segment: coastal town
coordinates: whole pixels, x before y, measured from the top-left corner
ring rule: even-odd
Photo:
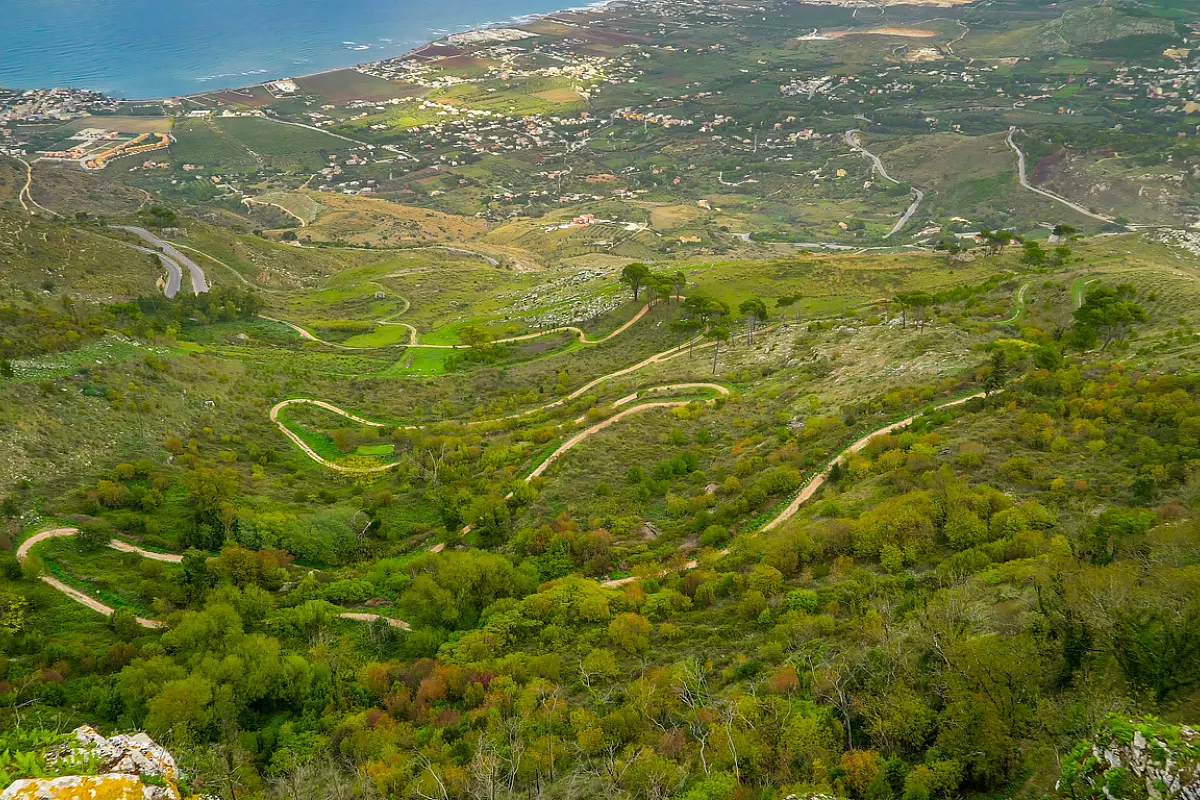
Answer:
[[[549,15],[532,21],[447,36],[402,56],[320,75],[279,77],[251,87],[163,100],[157,116],[94,93],[60,90],[0,94],[0,147],[23,158],[93,171],[119,168],[122,179],[151,190],[268,216],[278,203],[256,201],[258,194],[298,191],[372,197],[497,220],[574,207],[581,212],[546,229],[587,227],[576,220],[612,218],[586,206],[611,200],[631,204],[617,222],[645,226],[635,204],[673,200],[717,215],[721,193],[740,194],[744,217],[723,222],[725,228],[776,220],[761,236],[776,237],[787,214],[770,197],[802,191],[815,203],[849,204],[836,220],[818,223],[822,236],[851,241],[888,232],[910,182],[885,179],[841,143],[846,126],[897,125],[908,133],[970,135],[1064,117],[1092,114],[1098,102],[1122,111],[1116,130],[1142,129],[1150,118],[1176,118],[1178,138],[1198,134],[1186,116],[1200,110],[1200,52],[1183,39],[1144,63],[1114,65],[1037,53],[959,58],[962,24],[923,22],[815,28],[770,41],[789,55],[769,59],[754,38],[728,39],[722,31],[754,17],[746,8],[699,1],[675,4],[655,3]],[[916,228],[919,240],[959,219],[977,216],[945,211]],[[301,159],[271,155],[285,134],[310,152]],[[820,66],[835,51],[857,60],[854,68]],[[687,230],[680,241],[715,241],[713,235]],[[677,71],[695,73],[686,83],[662,78]],[[874,55],[875,42],[898,42],[883,56]],[[721,64],[710,76],[693,65]]]

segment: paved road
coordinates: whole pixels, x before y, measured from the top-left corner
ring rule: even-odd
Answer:
[[[1020,185],[1028,190],[1060,203],[1085,216],[1110,224],[1116,224],[1113,219],[1094,213],[1083,207],[1054,193],[1041,189],[1030,184],[1027,178],[1025,155],[1015,142],[1013,136],[1016,131],[1016,127],[1010,127],[1005,143],[1018,155],[1018,174]],[[1126,229],[1135,230],[1134,226],[1126,225]]]
[[[143,228],[135,226],[111,226],[115,228],[129,232],[148,242],[179,265],[186,267],[190,274],[192,290],[196,294],[206,293],[209,289],[204,272],[191,258],[185,255],[172,245]],[[179,287],[180,279],[175,280],[175,290],[166,292],[168,297],[174,297]],[[168,280],[168,291],[172,282]]]
[[[137,251],[157,257],[167,273],[167,279],[164,289],[164,295],[169,299],[173,299],[177,294],[181,286],[182,276],[182,267],[163,252],[121,241],[119,243]]]
[[[901,183],[887,172],[880,158],[860,145],[857,140],[857,128],[845,132],[845,141],[853,149],[871,160],[875,168],[883,178],[897,185]],[[899,220],[884,238],[888,238],[904,228],[918,209],[924,197],[923,192],[915,187],[910,187],[914,195],[914,200]]]

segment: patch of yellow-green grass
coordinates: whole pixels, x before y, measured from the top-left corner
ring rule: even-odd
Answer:
[[[344,344],[351,347],[379,347],[409,343],[411,335],[410,331],[406,326],[398,324],[390,324],[388,325],[379,325],[370,333],[356,335],[347,339]]]
[[[429,376],[446,374],[445,360],[455,351],[447,349],[412,348],[406,351],[404,356],[382,374],[386,377],[421,376]]]

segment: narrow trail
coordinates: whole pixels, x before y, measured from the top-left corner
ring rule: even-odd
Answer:
[[[36,201],[32,196],[31,189],[33,181],[33,169],[31,163],[20,157],[14,156],[14,158],[24,165],[26,172],[26,178],[25,183],[19,193],[18,198],[24,210],[32,216],[36,216],[37,212],[33,209],[39,209],[54,218],[60,217],[58,213],[47,208]]]
[[[1055,201],[1087,217],[1109,224],[1117,224],[1114,219],[1094,213],[1080,205],[1049,191],[1041,189],[1030,184],[1027,178],[1026,158],[1023,152],[1015,142],[1013,137],[1018,128],[1014,126],[1009,129],[1006,139],[1008,146],[1016,153],[1018,160],[1018,176],[1020,185],[1030,191]],[[1136,226],[1124,225],[1129,230],[1137,230]]]
[[[435,249],[477,257],[487,261],[489,265],[495,267],[500,266],[501,262],[497,259],[485,253],[460,247],[448,245],[426,245],[411,247],[374,247],[347,245],[339,245],[326,243],[319,245],[305,244],[297,242],[292,245],[301,249],[318,250],[316,249],[347,250],[365,252],[401,253]],[[514,263],[517,272],[526,272],[533,270],[528,267],[524,267]],[[508,257],[516,259],[512,254],[504,253]]]
[[[870,160],[873,164],[875,169],[885,179],[898,186],[901,182],[892,177],[887,171],[879,157],[862,146],[857,139],[858,129],[853,129],[845,132],[844,137],[847,144],[854,150]],[[918,209],[924,197],[923,191],[915,187],[910,187],[914,195],[914,199],[905,212],[889,232],[883,238],[888,238],[897,233],[905,227]]]
[[[965,30],[956,38],[945,45],[947,52],[952,55],[956,55],[953,50],[953,46],[963,40],[972,30],[964,23],[960,20],[956,20],[954,21]]]
[[[324,134],[334,138],[355,144],[360,146],[364,146],[368,143],[310,125],[282,120],[271,117],[264,116],[259,118],[272,123],[302,128]],[[385,145],[383,149],[407,155],[393,146]]]
[[[887,434],[912,423],[923,411],[873,431],[860,438],[843,450],[819,473],[810,480],[782,512],[761,528],[762,531],[768,531],[791,518],[826,482],[835,464],[843,461],[846,457],[862,450],[876,436]],[[961,398],[935,406],[933,410],[939,410],[964,404],[973,399],[984,397],[985,392],[978,392],[967,397]]]
[[[264,315],[258,315],[263,319],[285,325],[293,330],[304,339],[338,349],[349,350],[377,350],[401,346],[413,348],[432,349],[471,349],[471,344],[439,344],[419,343],[417,330],[408,323],[390,321],[396,316],[405,312],[400,312],[391,318],[376,323],[407,327],[411,333],[408,344],[399,343],[359,347],[324,340],[296,323]],[[560,326],[547,330],[493,340],[493,344],[505,344],[532,340],[546,336],[567,332],[575,334],[580,344],[595,345],[604,343],[623,333],[643,318],[653,307],[663,301],[659,299],[647,303],[632,318],[610,333],[597,339],[590,339],[586,332],[576,326]],[[684,297],[674,296],[666,299],[682,301]]]
[[[911,423],[919,414],[914,414],[898,422],[892,423],[865,435],[844,449],[819,473],[809,481],[783,511],[755,533],[768,531],[791,518],[805,502],[812,498],[827,480],[835,464],[841,461],[847,456],[860,451],[876,436],[889,433]],[[985,392],[981,392],[935,406],[934,411],[963,404],[971,400],[985,396]],[[616,588],[638,580],[636,576],[601,581],[601,585],[610,588]],[[681,570],[695,569],[699,564],[697,559],[691,559],[682,565]],[[716,554],[722,557],[732,552],[727,548]],[[659,573],[659,577],[669,574],[672,570],[668,569]]]
[[[269,417],[279,430],[308,457],[329,469],[346,474],[361,474],[385,471],[392,468],[393,464],[382,464],[365,467],[353,467],[329,461],[319,454],[279,418],[280,412],[290,405],[312,405],[364,425],[372,427],[392,427],[404,430],[416,430],[428,427],[431,423],[420,425],[392,425],[359,416],[328,402],[312,398],[288,398],[277,403],[269,410]],[[651,365],[658,364],[716,346],[716,341],[704,341],[701,335],[672,348],[650,356],[625,368],[595,378],[561,398],[526,410],[485,420],[471,420],[461,423],[467,426],[477,426],[525,417],[567,404],[604,382],[627,375]],[[642,394],[685,388],[699,388],[716,390],[719,394],[730,394],[726,387],[713,383],[676,383],[646,388],[616,401],[614,408],[636,400]],[[615,331],[597,342],[606,341],[621,333],[645,314],[651,304],[647,304],[638,315]],[[765,334],[786,323],[781,322],[763,328],[757,333]],[[575,422],[582,422],[585,418],[581,417]]]
[[[269,417],[286,437],[311,459],[329,469],[347,474],[360,474],[386,471],[394,467],[393,463],[356,467],[332,462],[321,456],[279,418],[280,411],[290,405],[312,405],[368,427],[390,427],[384,423],[362,417],[325,401],[308,398],[293,398],[281,401],[271,408]],[[558,448],[527,477],[526,481],[543,474],[546,469],[566,452],[611,424],[632,414],[653,408],[686,406],[695,400],[646,403],[631,407],[597,424],[573,437]],[[598,378],[563,398],[524,411],[485,420],[470,420],[462,424],[472,427],[529,416],[564,404],[578,397],[597,384],[630,370],[623,371]],[[694,389],[715,391],[721,395],[730,395],[730,390],[723,385],[712,383],[677,383],[649,387],[615,401],[612,407],[621,407],[645,394]],[[438,423],[389,426],[399,430],[421,430]],[[560,423],[560,427],[570,422],[579,423],[586,421],[586,415],[571,421]],[[649,359],[639,364],[659,363]]]
[[[25,167],[27,173],[25,183],[19,192],[18,199],[23,209],[32,216],[37,214],[30,207],[26,200],[26,196],[32,184],[32,170],[29,164],[22,159],[17,158]]]
[[[186,250],[208,259],[229,271],[238,281],[257,290],[272,293],[277,293],[282,290],[269,287],[261,286],[252,282],[244,276],[235,268],[228,264],[205,252],[194,247],[178,243],[173,246],[181,249]]]
[[[695,400],[659,401],[644,403],[630,407],[584,430],[565,441],[525,478],[526,483],[541,475],[566,453],[587,439],[627,417],[653,409],[685,407]],[[659,392],[682,389],[715,389],[719,395],[730,395],[728,388],[718,384],[687,383],[651,387],[643,392]],[[707,399],[706,403],[713,403],[716,399]]]
[[[115,609],[48,575],[39,577],[43,582],[90,609],[106,616],[111,616]],[[75,528],[58,528],[39,532],[25,540],[16,551],[16,559],[23,564],[33,546],[53,538],[73,536],[79,531]],[[128,543],[114,539],[109,542],[109,547],[125,552],[130,552],[152,559],[174,563],[182,562],[182,556],[175,556],[147,551]],[[137,621],[140,626],[151,629],[162,629],[166,624],[159,620],[137,617]]]
[[[1011,316],[1003,320],[1000,320],[998,324],[1003,324],[1015,322],[1024,310],[1025,306],[1025,294],[1032,283],[1026,282],[1020,286],[1014,297],[1014,310]]]
[[[305,219],[293,211],[280,204],[252,197],[242,198],[242,203],[247,206],[257,205],[277,208],[287,215],[297,220],[301,228],[307,227],[308,223]]]
[[[111,616],[115,609],[52,577],[44,575],[40,577],[43,582],[84,606],[103,615]],[[33,547],[46,540],[73,536],[78,533],[78,528],[57,528],[41,531],[34,534],[20,544],[15,553],[18,562],[24,563]],[[135,554],[144,558],[177,565],[183,561],[183,555],[150,551],[128,542],[115,538],[108,541],[108,547],[121,552]],[[411,631],[411,626],[405,621],[374,613],[344,612],[337,615],[341,618],[365,622],[384,621],[390,626]],[[136,617],[138,625],[150,629],[162,629],[167,626],[162,620]]]

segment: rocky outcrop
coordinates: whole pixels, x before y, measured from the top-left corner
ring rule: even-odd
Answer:
[[[1158,800],[1200,800],[1200,733],[1187,725],[1174,725],[1151,718],[1136,721],[1109,716],[1095,740],[1082,742],[1064,759],[1062,777],[1057,787],[1061,795],[1081,800],[1136,800],[1143,797]]]
[[[46,754],[46,763],[54,772],[73,773],[53,777],[16,780],[0,794],[0,800],[181,800],[178,784],[178,772],[173,756],[144,733],[106,738],[89,726],[82,726],[74,731],[70,742]]]

